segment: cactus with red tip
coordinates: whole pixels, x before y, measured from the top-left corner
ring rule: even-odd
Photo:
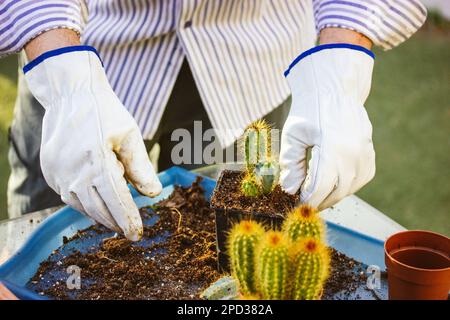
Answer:
[[[318,210],[306,204],[303,204],[289,212],[284,222],[282,227],[283,231],[288,237],[293,242],[306,238],[313,238],[324,242],[326,230],[325,225],[322,219],[320,218]]]
[[[307,300],[320,299],[325,281],[328,277],[330,265],[330,255],[328,249],[318,240],[314,238],[305,238],[295,245],[292,261],[292,282],[293,280],[292,297],[295,300]]]

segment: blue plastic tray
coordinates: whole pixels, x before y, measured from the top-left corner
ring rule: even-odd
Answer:
[[[64,207],[43,221],[40,225],[31,235],[19,251],[8,260],[0,266],[0,280],[15,294],[22,299],[46,299],[26,287],[27,282],[36,272],[40,263],[48,258],[51,253],[63,244],[63,236],[71,237],[78,231],[91,226],[93,222],[77,211],[69,207]],[[328,231],[327,237],[329,245],[366,265],[376,265],[385,271],[384,259],[383,242],[327,221]],[[158,175],[164,188],[161,194],[153,199],[141,195],[134,189],[130,187],[134,200],[139,208],[153,204],[170,195],[175,185],[190,186],[198,175],[178,167],[174,167]],[[363,288],[359,289],[351,296],[337,296],[336,299],[353,299],[357,298],[374,299],[374,295]],[[210,200],[216,181],[204,176],[202,185],[206,193],[206,197]],[[377,296],[385,299],[386,289],[384,281],[381,290],[377,290]]]

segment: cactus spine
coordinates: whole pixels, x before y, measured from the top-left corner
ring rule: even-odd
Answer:
[[[253,221],[243,221],[234,225],[228,239],[228,249],[230,258],[232,275],[239,285],[241,299],[297,299],[301,300],[320,299],[324,284],[329,274],[330,262],[330,254],[323,239],[325,235],[325,227],[316,210],[306,205],[304,205],[291,212],[283,226],[283,231],[265,230],[261,224]],[[212,289],[207,292],[217,292]]]
[[[283,231],[287,236],[290,240],[294,242],[306,238],[313,238],[320,241],[324,241],[325,235],[325,226],[316,209],[306,204],[305,204],[293,209],[287,216],[283,224]]]
[[[271,161],[267,161],[262,163],[257,164],[255,168],[255,176],[260,186],[262,194],[269,194],[273,189],[278,182],[279,174],[279,167],[275,162]]]
[[[244,159],[246,170],[246,174],[241,183],[241,189],[244,195],[254,197],[262,194],[266,194],[270,193],[278,182],[279,172],[279,168],[277,163],[271,159],[272,146],[271,145],[271,127],[264,120],[260,120],[253,123],[245,130],[243,138],[244,148]],[[258,192],[254,192],[255,182],[259,190]]]
[[[283,233],[276,231],[268,231],[262,239],[257,254],[256,272],[258,280],[258,287],[263,299],[279,300],[288,298],[289,291],[288,286],[289,260],[289,249],[288,242]]]
[[[263,162],[269,159],[271,152],[271,127],[263,120],[259,120],[249,125],[246,129],[244,133],[244,159],[247,171],[252,171],[254,167],[257,163]]]
[[[241,182],[241,192],[245,195],[251,197],[256,197],[260,195],[261,193],[260,187],[258,182],[256,179],[255,175],[247,172]]]
[[[230,233],[228,247],[232,274],[239,282],[241,293],[245,295],[252,295],[256,293],[255,266],[255,251],[265,231],[263,227],[259,223],[252,221],[244,220],[238,224],[234,225]]]
[[[256,294],[252,295],[243,295],[239,297],[239,300],[258,300],[262,299]]]
[[[321,242],[314,238],[306,238],[297,244],[298,248],[293,250],[295,251],[293,259],[293,283],[292,298],[296,300],[307,300],[320,299],[323,289],[324,284],[328,276],[329,272],[330,257],[329,252],[325,246]]]

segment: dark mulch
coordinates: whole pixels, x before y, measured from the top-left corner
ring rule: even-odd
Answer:
[[[64,239],[64,245],[54,252],[39,268],[27,286],[41,294],[58,299],[198,299],[203,289],[220,277],[216,269],[217,261],[215,243],[215,225],[214,214],[204,196],[204,191],[197,180],[190,188],[184,188],[177,186],[171,196],[151,208],[140,209],[143,220],[147,221],[156,215],[160,218],[153,226],[145,226],[143,240],[137,243],[133,243],[120,236],[110,238],[111,232],[97,224],[79,232],[73,237]],[[323,299],[332,299],[336,293],[352,294],[366,279],[359,269],[363,270],[360,263],[332,249],[332,271],[323,293]],[[66,281],[67,277],[66,268],[74,264],[81,268],[82,285],[80,290],[71,290],[67,288]],[[256,210],[279,210],[281,205],[292,203],[293,198],[279,190],[273,197],[282,195],[282,200],[277,204],[269,197],[263,201],[263,205],[251,207]],[[92,247],[86,252],[75,250],[63,254],[65,248],[77,241],[83,241],[90,237],[102,238],[98,245]],[[234,186],[220,192],[222,201],[229,202],[227,194],[233,193],[236,187],[235,174],[228,178],[234,181]],[[243,207],[249,208],[244,200]],[[154,241],[158,239],[165,241]]]
[[[122,237],[104,239],[96,250],[87,253],[76,251],[56,261],[51,257],[41,265],[31,281],[33,289],[43,294],[60,299],[74,298],[79,299],[197,299],[201,290],[220,277],[216,269],[215,231],[214,214],[210,209],[198,180],[189,188],[177,187],[169,198],[158,203],[154,208],[159,218],[155,225],[145,227],[143,239],[139,242],[145,244],[151,239],[165,235],[167,240],[153,242],[151,246],[138,246]],[[67,274],[55,272],[55,269],[65,270],[70,265],[75,265],[81,268],[82,285],[80,290],[69,290],[66,285]],[[72,241],[91,236],[92,231],[101,236],[110,232],[97,224],[85,230],[81,231],[71,239],[65,239],[65,246]],[[50,278],[53,283],[50,288],[44,279],[48,279],[50,274],[61,274],[61,279]],[[153,214],[151,210],[141,209],[141,215],[145,221]],[[53,255],[59,254],[57,250]]]
[[[224,170],[222,174],[221,181],[218,182],[218,188],[215,190],[211,200],[211,205],[217,208],[241,210],[248,212],[257,212],[275,216],[284,214],[294,207],[299,201],[299,194],[292,195],[283,191],[278,184],[271,193],[267,195],[262,195],[256,199],[253,197],[248,197],[242,194],[240,190],[240,184],[244,173],[237,171]]]

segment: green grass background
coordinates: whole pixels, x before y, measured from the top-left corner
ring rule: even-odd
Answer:
[[[0,220],[7,218],[7,199],[6,194],[7,186],[7,182],[10,171],[7,157],[8,151],[8,129],[12,118],[17,89],[17,56],[14,55],[0,60]]]
[[[406,227],[428,229],[450,235],[450,27],[448,22],[431,15],[427,26],[399,47],[387,52],[376,51],[376,59],[372,90],[366,106],[374,127],[374,141],[377,154],[377,173],[375,179],[358,193],[360,197]],[[7,130],[11,120],[16,92],[17,70],[16,55],[0,60],[0,219],[6,218],[6,189],[9,170],[7,159]]]
[[[373,181],[356,194],[401,224],[410,229],[428,229],[450,235],[450,28],[448,23],[436,21],[430,16],[431,23],[409,41],[389,52],[377,52],[372,89],[366,106],[373,125],[373,131],[376,153],[377,173]]]

